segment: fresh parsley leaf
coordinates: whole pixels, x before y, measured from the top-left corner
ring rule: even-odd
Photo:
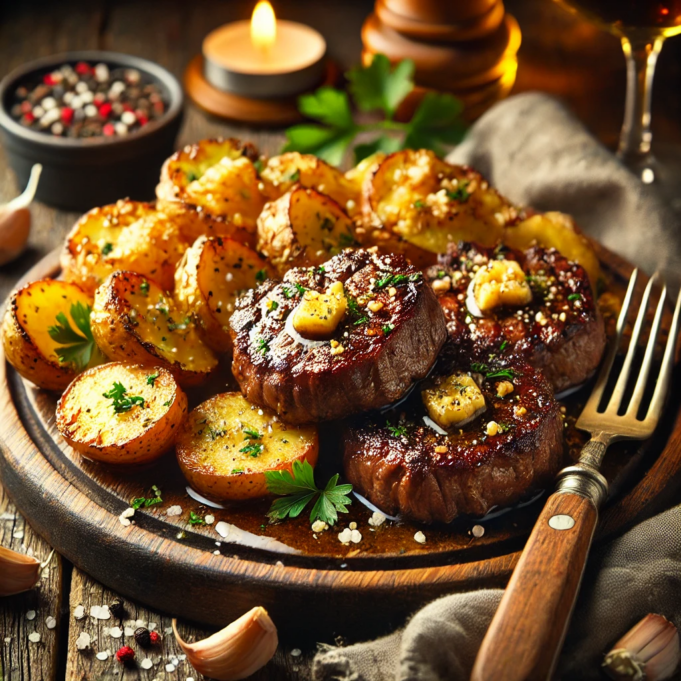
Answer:
[[[206,524],[205,520],[194,512],[190,510],[189,524],[192,525],[204,525]]]
[[[106,242],[102,248],[101,251],[102,255],[106,256],[110,254],[113,250],[113,244],[110,242]]]
[[[408,433],[405,425],[398,426],[388,425],[387,427],[388,429],[394,437],[399,437],[404,436]]]
[[[450,94],[446,93],[427,92],[423,98],[408,125],[408,130],[403,147],[415,149],[425,148],[430,149],[439,154],[444,152],[443,144],[451,145],[460,142],[465,132],[465,125],[461,118],[463,107],[462,102]]]
[[[58,324],[48,327],[48,333],[51,339],[62,347],[56,347],[55,351],[61,363],[73,366],[78,371],[82,371],[90,364],[94,357],[98,361],[101,355],[94,341],[90,326],[91,307],[78,302],[71,305],[70,310],[70,315],[75,325],[77,330],[73,329],[67,317],[62,311],[55,316]]]
[[[160,374],[158,372],[156,373],[148,376],[146,380],[147,384],[153,387],[155,386],[155,380],[159,379]]]
[[[358,144],[353,148],[355,165],[359,163],[366,158],[377,152],[382,152],[386,154],[390,154],[401,149],[403,147],[401,138],[387,135],[382,135],[371,142]]]
[[[274,501],[268,513],[271,520],[282,520],[288,517],[294,518],[298,516],[311,501],[316,499],[310,515],[310,522],[320,519],[330,525],[334,525],[338,518],[338,513],[346,513],[351,500],[348,496],[352,489],[352,485],[346,484],[338,485],[338,474],[334,475],[328,482],[323,490],[318,488],[314,480],[314,470],[307,460],[302,461],[294,461],[291,473],[287,470],[279,471],[264,471],[268,492],[283,497]]]
[[[568,295],[567,300],[569,301],[573,301],[580,300],[582,296],[578,293],[575,293]]]
[[[309,118],[313,119],[337,129],[347,129],[354,126],[349,99],[346,92],[326,86],[319,88],[316,92],[300,96],[298,100],[300,112]]]
[[[256,272],[255,277],[256,281],[260,283],[266,281],[268,277],[267,272],[265,269],[261,269]]]
[[[154,484],[151,488],[152,496],[146,498],[142,497],[133,499],[130,506],[136,510],[142,507],[147,508],[159,504],[163,502],[161,490]]]
[[[129,411],[135,406],[139,406],[143,408],[145,404],[145,399],[141,396],[131,396],[127,395],[127,390],[119,381],[114,381],[112,389],[102,394],[105,398],[113,400],[113,408],[115,413],[118,414]]]

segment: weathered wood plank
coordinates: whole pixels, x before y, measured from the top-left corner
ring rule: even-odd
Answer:
[[[63,571],[61,559],[57,554],[51,552],[49,545],[34,533],[0,487],[0,545],[33,556],[42,561],[47,561],[38,585],[28,592],[0,600],[0,678],[4,681],[50,681],[58,678],[59,648],[60,633],[65,625],[62,608],[62,581]],[[33,640],[37,634],[40,639]]]

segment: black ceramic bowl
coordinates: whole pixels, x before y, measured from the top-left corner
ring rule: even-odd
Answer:
[[[0,133],[3,145],[21,188],[27,184],[32,164],[41,163],[43,168],[37,193],[37,199],[52,206],[83,211],[127,197],[140,200],[152,199],[163,161],[173,152],[175,140],[182,120],[183,96],[180,84],[170,72],[153,62],[132,56],[107,51],[74,51],[36,60],[14,70],[0,82]],[[41,77],[64,64],[74,65],[80,61],[107,64],[110,68],[123,67],[137,69],[145,80],[157,84],[167,105],[166,113],[141,128],[121,137],[97,137],[78,139],[58,137],[22,126],[10,116],[9,111],[16,88],[34,76]]]

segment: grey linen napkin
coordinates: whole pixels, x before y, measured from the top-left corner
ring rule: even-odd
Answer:
[[[464,142],[448,158],[452,162],[469,164],[481,171],[505,195],[519,205],[529,205],[538,210],[557,210],[572,214],[585,231],[651,273],[659,268],[673,278],[681,269],[681,231],[674,216],[651,187],[646,187],[620,164],[614,156],[591,137],[582,125],[556,100],[541,94],[522,94],[496,105],[473,126]],[[604,653],[632,626],[649,612],[661,613],[681,627],[681,505],[645,521],[591,555],[578,602],[555,678],[573,681],[603,679],[599,667]],[[502,590],[481,590],[444,597],[418,611],[403,629],[379,640],[323,651],[315,657],[313,673],[316,681],[467,681],[480,644],[501,597]]]

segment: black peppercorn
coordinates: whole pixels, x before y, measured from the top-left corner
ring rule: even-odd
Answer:
[[[124,616],[125,612],[125,608],[123,602],[117,598],[110,604],[109,609],[111,613],[115,618],[120,619]]]
[[[134,634],[134,638],[138,645],[144,648],[151,646],[151,638],[150,633],[148,629],[144,627],[140,627],[135,630]]]

